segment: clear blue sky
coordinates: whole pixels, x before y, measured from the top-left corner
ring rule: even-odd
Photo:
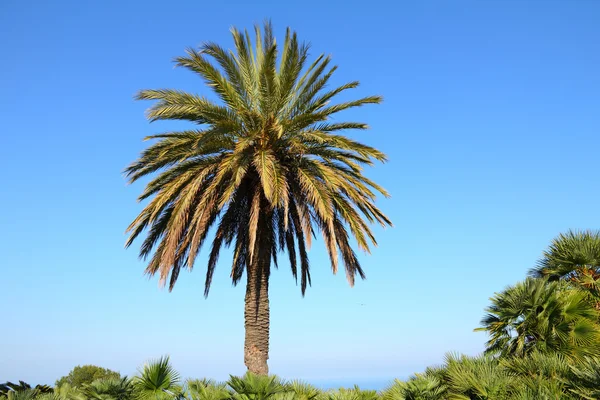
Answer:
[[[0,379],[52,383],[76,364],[93,363],[131,374],[147,359],[168,353],[183,376],[223,378],[243,372],[243,287],[231,288],[226,257],[222,257],[208,300],[202,294],[206,255],[200,258],[193,273],[183,273],[171,294],[143,276],[144,264],[137,259],[137,249],[124,250],[124,229],[141,209],[135,200],[143,186],[127,186],[120,172],[144,149],[143,136],[184,124],[147,123],[142,112],[150,104],[132,101],[138,89],[168,87],[207,93],[199,79],[170,62],[186,48],[210,39],[230,48],[229,26],[249,27],[270,16],[279,34],[289,25],[314,46],[311,54],[331,53],[338,66],[337,82],[361,80],[356,95],[383,94],[384,105],[362,109],[347,117],[367,121],[373,129],[360,135],[362,141],[385,150],[391,161],[368,172],[393,195],[379,204],[395,223],[394,229],[376,230],[380,245],[371,256],[361,257],[369,279],[350,290],[343,275],[332,276],[321,242],[312,248],[313,284],[304,300],[285,266],[272,275],[271,371],[283,376],[319,380],[372,380],[402,377],[441,361],[447,350],[475,354],[482,350],[486,335],[473,332],[492,293],[524,277],[550,240],[562,230],[600,227],[598,169],[600,138],[600,1],[492,1],[319,2],[79,1],[29,2],[6,0],[0,3],[0,115],[2,140],[0,146],[0,254],[1,282]]]

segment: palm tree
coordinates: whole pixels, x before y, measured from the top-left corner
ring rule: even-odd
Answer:
[[[504,371],[499,369],[497,360],[489,356],[468,357],[455,354],[447,354],[443,370],[444,378],[448,391],[447,398],[452,399],[503,399],[508,398],[513,386],[509,375]]]
[[[384,390],[381,395],[381,400],[442,400],[446,398],[446,393],[447,389],[441,380],[436,376],[425,373],[426,374],[416,374],[407,381],[404,382],[396,379],[393,384]]]
[[[285,383],[286,391],[280,396],[280,400],[315,400],[319,399],[322,395],[322,391],[310,384],[299,380],[293,380]]]
[[[232,28],[235,51],[228,51],[213,43],[206,43],[198,50],[188,48],[186,56],[175,58],[176,64],[197,73],[221,101],[216,103],[197,95],[172,89],[142,90],[136,98],[157,101],[147,112],[149,120],[185,120],[201,126],[196,129],[158,134],[148,137],[158,141],[142,152],[141,157],[125,170],[130,182],[160,171],[147,185],[139,200],[152,199],[128,228],[128,247],[144,230],[148,230],[140,251],[140,258],[150,257],[145,273],[159,276],[161,284],[172,290],[182,268],[191,269],[213,225],[215,229],[208,260],[204,294],[208,295],[221,247],[232,245],[234,250],[230,276],[235,286],[246,275],[244,362],[250,372],[268,374],[269,328],[269,309],[268,288],[272,262],[277,268],[279,251],[287,251],[294,279],[299,275],[302,295],[311,282],[308,252],[315,231],[321,231],[330,259],[333,273],[338,272],[338,257],[342,258],[348,282],[353,285],[357,275],[364,279],[365,274],[349,241],[353,235],[359,248],[367,252],[377,242],[367,222],[388,226],[392,223],[374,204],[376,192],[388,196],[385,190],[362,174],[363,166],[387,159],[382,152],[342,135],[340,131],[368,129],[366,124],[357,122],[332,122],[330,118],[342,111],[368,104],[381,103],[381,96],[371,96],[331,105],[336,95],[359,86],[356,80],[328,91],[324,89],[337,67],[330,67],[330,57],[321,55],[307,67],[309,45],[298,43],[297,35],[288,29],[282,47],[277,45],[270,22],[266,23],[263,32],[257,26],[254,50],[249,34]]]
[[[289,391],[280,378],[274,375],[269,376],[263,375],[257,375],[249,372],[243,377],[230,376],[230,379],[227,383],[229,386],[235,393],[233,397],[236,400],[270,400]]]
[[[475,331],[487,331],[490,337],[486,345],[486,353],[507,356],[524,356],[534,349],[543,352],[557,352],[572,357],[579,357],[600,352],[600,328],[597,323],[598,313],[582,291],[573,289],[562,282],[548,282],[543,279],[527,278],[526,280],[508,288],[490,299],[492,303],[486,310],[487,314],[481,321],[482,326]]]
[[[54,391],[50,393],[46,393],[36,397],[36,400],[87,400],[86,394],[79,388],[72,385],[68,383],[63,383],[54,387]]]
[[[597,308],[600,309],[600,231],[591,231],[570,231],[555,238],[549,247],[544,253],[542,259],[538,262],[538,266],[530,271],[531,275],[537,277],[545,277],[551,280],[561,279],[569,281],[589,292],[595,300]]]
[[[5,382],[4,384],[0,384],[0,396],[8,396],[10,392],[22,392],[31,391],[35,397],[40,394],[49,393],[53,391],[52,387],[47,385],[43,385],[39,384],[32,388],[30,384],[20,380],[18,384],[13,383],[9,381]]]
[[[133,378],[133,386],[136,400],[170,400],[183,398],[183,388],[179,385],[180,379],[179,375],[172,366],[169,361],[169,357],[162,357],[156,360],[153,360],[145,364],[141,369],[138,376]]]
[[[88,400],[102,400],[106,399],[115,400],[130,400],[133,394],[134,388],[131,378],[130,380],[127,376],[120,378],[111,377],[98,379],[89,384],[85,384],[83,390]]]
[[[191,400],[232,400],[232,393],[227,389],[227,385],[224,383],[216,383],[215,381],[207,379],[196,379],[192,380],[188,380],[186,383],[187,388],[186,393],[186,399]]]

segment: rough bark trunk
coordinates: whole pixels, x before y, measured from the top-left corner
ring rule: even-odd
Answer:
[[[268,375],[268,364],[270,315],[268,292],[269,269],[269,265],[262,265],[258,262],[250,266],[247,272],[247,284],[245,300],[245,329],[244,362],[250,372],[261,375]],[[264,263],[265,257],[257,257]]]

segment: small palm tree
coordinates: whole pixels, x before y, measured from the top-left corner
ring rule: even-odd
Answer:
[[[321,390],[312,385],[302,381],[298,380],[292,380],[285,384],[286,389],[285,393],[281,396],[279,400],[315,400],[319,398],[322,394]]]
[[[600,328],[597,323],[599,313],[587,300],[584,292],[572,289],[562,282],[548,282],[543,279],[526,278],[526,280],[508,288],[490,299],[492,303],[486,310],[487,314],[481,321],[482,326],[475,331],[485,331],[491,336],[486,345],[486,353],[507,356],[523,356],[534,350],[545,352],[556,352],[572,357],[577,357],[596,354],[600,349]]]
[[[179,374],[174,370],[169,361],[169,357],[163,357],[146,363],[140,370],[139,375],[133,378],[134,393],[137,400],[171,400],[183,397],[183,388],[179,385],[180,379]]]
[[[87,400],[87,397],[83,391],[79,388],[75,387],[68,383],[62,383],[54,388],[52,392],[43,394],[37,397],[36,396],[36,400]]]
[[[389,196],[384,189],[363,175],[363,167],[387,159],[382,152],[342,135],[343,131],[368,129],[365,123],[331,121],[342,111],[382,101],[379,95],[333,104],[336,95],[359,86],[356,80],[332,89],[325,89],[337,67],[330,67],[331,59],[323,55],[307,64],[309,46],[298,42],[297,36],[288,29],[281,48],[276,42],[271,25],[266,23],[263,32],[257,26],[254,50],[249,34],[232,29],[236,52],[226,50],[214,43],[205,43],[199,50],[189,49],[186,56],[176,58],[176,64],[199,74],[221,101],[216,103],[197,95],[172,89],[142,90],[136,98],[157,101],[148,111],[149,120],[184,120],[200,126],[196,129],[158,134],[147,138],[156,140],[125,172],[131,182],[158,172],[138,199],[152,199],[129,227],[128,247],[145,229],[147,234],[140,251],[141,258],[151,257],[146,270],[149,275],[158,275],[161,283],[173,288],[182,268],[192,269],[201,248],[215,227],[209,254],[204,294],[208,294],[222,246],[234,246],[230,276],[235,286],[246,276],[244,363],[252,373],[268,374],[268,365],[270,314],[268,289],[272,263],[277,267],[279,251],[287,251],[293,277],[299,277],[302,295],[311,283],[308,253],[314,233],[321,231],[335,274],[341,257],[348,282],[353,286],[356,276],[366,276],[351,245],[351,236],[356,240],[358,248],[367,252],[377,242],[368,224],[376,222],[386,227],[392,223],[374,204],[376,193]]]
[[[106,399],[117,400],[128,400],[132,398],[134,389],[133,382],[128,377],[124,377],[120,378],[106,378],[98,379],[84,386],[83,391],[89,400],[102,400]]]
[[[569,360],[565,357],[558,353],[544,353],[537,351],[533,351],[526,357],[513,357],[501,358],[499,361],[499,368],[510,375],[515,383],[515,393],[519,394],[518,398],[528,395],[536,399],[544,399],[567,398],[563,396],[568,393],[568,387],[574,379],[570,367]],[[558,393],[564,397],[551,396]]]
[[[227,389],[227,385],[224,383],[216,383],[215,381],[206,379],[197,379],[193,380],[188,380],[186,383],[187,390],[186,391],[186,399],[191,400],[232,400],[232,393]]]
[[[235,393],[234,395],[234,399],[239,400],[270,400],[288,391],[281,379],[274,375],[269,376],[263,375],[259,375],[249,372],[243,377],[230,376],[230,379],[227,383]]]
[[[489,356],[471,357],[461,356],[450,354],[446,356],[445,367],[445,372],[449,395],[448,398],[453,399],[507,399],[513,389],[513,381],[507,372],[499,369],[497,360]]]
[[[10,392],[21,392],[32,391],[32,395],[36,396],[40,394],[49,393],[53,391],[52,387],[47,385],[43,385],[39,384],[32,388],[30,384],[20,380],[17,384],[8,381],[3,384],[0,384],[0,396],[8,396]]]
[[[7,392],[5,396],[6,400],[35,400],[38,398],[38,394],[35,390],[31,389],[25,389],[23,390],[15,391],[11,391]]]
[[[381,397],[382,400],[444,400],[447,389],[442,380],[433,375],[425,374],[416,374],[405,382],[396,379],[393,384],[384,390]]]
[[[531,276],[544,277],[553,280],[561,279],[568,281],[589,292],[595,300],[598,308],[600,309],[600,231],[589,231],[570,231],[555,238],[549,247],[544,253],[542,259],[538,262],[538,266],[530,271]]]

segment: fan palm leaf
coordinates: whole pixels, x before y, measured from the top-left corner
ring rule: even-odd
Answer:
[[[133,384],[135,397],[140,400],[158,400],[178,398],[182,396],[183,392],[182,388],[179,384],[180,380],[179,374],[175,370],[170,363],[169,357],[165,356],[147,363],[139,370],[139,375],[133,378]]]

